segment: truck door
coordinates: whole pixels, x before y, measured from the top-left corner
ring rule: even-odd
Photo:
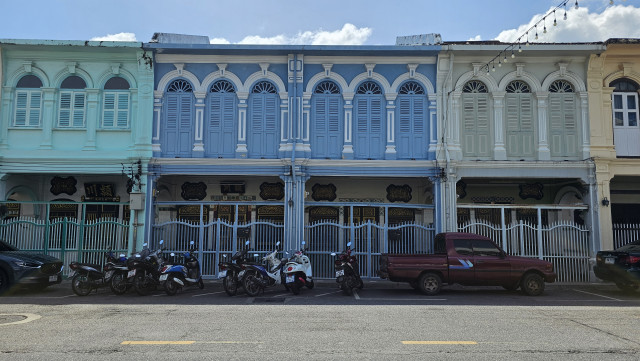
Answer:
[[[457,283],[467,285],[471,285],[476,284],[476,278],[475,274],[473,250],[471,244],[471,240],[465,239],[453,239],[453,245],[454,247],[453,252],[449,252],[449,283]]]
[[[475,261],[474,265],[477,284],[484,285],[509,285],[511,282],[511,265],[509,260],[504,254],[492,241],[479,239],[471,242],[473,249],[473,256]]]

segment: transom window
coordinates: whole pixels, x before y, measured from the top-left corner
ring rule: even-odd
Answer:
[[[574,92],[574,89],[572,84],[564,80],[556,80],[550,85],[549,90],[550,92],[555,93],[565,93]]]
[[[105,83],[103,97],[103,108],[102,127],[106,129],[125,129],[129,127],[130,91],[129,93],[130,86],[128,81],[121,77],[112,77]]]
[[[252,93],[265,94],[277,94],[277,90],[273,84],[267,81],[262,81],[256,84],[255,84],[253,88]]]
[[[339,88],[334,82],[330,81],[323,81],[316,86],[314,93],[317,94],[340,94],[340,90]]]
[[[167,92],[193,92],[193,89],[191,85],[188,81],[180,79],[173,81],[169,86],[167,90]]]
[[[79,128],[85,126],[85,120],[86,94],[85,90],[86,86],[86,82],[79,76],[69,76],[63,81],[61,85],[59,109],[58,126],[62,128]]]
[[[375,82],[369,81],[361,84],[358,88],[356,94],[382,94],[382,92],[379,86]]]
[[[41,80],[37,76],[31,75],[26,75],[19,80],[16,86],[16,96],[14,120],[13,125],[19,127],[35,127],[40,126],[40,120],[42,101],[42,94],[41,90],[42,84]]]
[[[406,83],[401,86],[399,90],[399,94],[407,94],[412,95],[421,94],[425,94],[424,88],[419,84],[416,82],[412,81]]]
[[[486,86],[483,82],[475,80],[474,80],[467,82],[464,86],[461,92],[468,93],[488,93],[488,90]]]
[[[509,83],[506,88],[506,92],[509,93],[530,93],[531,91],[529,86],[525,82],[517,80],[516,80]]]
[[[226,80],[220,80],[218,81],[217,81],[211,86],[210,91],[212,93],[234,93],[236,92],[234,87],[231,82],[230,82]]]

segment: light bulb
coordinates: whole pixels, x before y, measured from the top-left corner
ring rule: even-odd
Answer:
[[[579,8],[578,1],[576,0],[575,3],[575,9],[578,9]]]
[[[564,18],[562,19],[567,20],[567,14],[565,10],[564,17]]]
[[[503,61],[505,63],[509,62],[508,61],[506,54],[505,55]]]
[[[553,26],[557,26],[557,22],[555,18],[554,17],[554,21]]]
[[[502,65],[502,63],[499,59],[498,66],[499,67],[503,66]]]
[[[515,55],[513,50],[512,49],[511,58],[515,58]]]
[[[547,31],[546,26],[544,26],[543,34],[544,32],[546,35]]]
[[[521,53],[522,51],[521,45],[519,44],[518,52]]]
[[[535,36],[535,40],[538,40],[538,33],[536,32]]]
[[[496,71],[495,66],[494,64],[492,67],[492,71],[495,72]]]

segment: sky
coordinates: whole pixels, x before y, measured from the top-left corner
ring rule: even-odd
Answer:
[[[514,42],[537,23],[539,37],[537,42],[594,42],[614,38],[640,38],[640,0],[591,0],[579,0],[577,9],[573,0],[567,4],[567,20],[563,20],[565,10],[563,6],[554,14],[558,25],[553,27],[554,17],[552,13],[542,22],[538,22],[560,4],[562,0],[316,0],[103,0],[31,0],[27,3],[14,0],[0,0],[0,39],[106,40],[149,42],[155,32],[174,33],[208,36],[211,43],[230,44],[356,45],[394,45],[397,36],[437,33],[444,41],[491,40]],[[529,41],[535,42],[535,26],[529,33]],[[545,24],[548,32],[542,32]]]

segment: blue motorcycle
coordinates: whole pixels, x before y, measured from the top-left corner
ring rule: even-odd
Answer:
[[[197,285],[200,289],[204,288],[199,261],[195,255],[196,250],[193,241],[190,242],[191,247],[188,252],[183,253],[184,264],[180,265],[167,265],[163,267],[160,277],[160,282],[164,282],[164,288],[167,295],[173,296],[181,289],[186,286],[190,286]],[[171,256],[175,257],[175,253],[171,253]]]

